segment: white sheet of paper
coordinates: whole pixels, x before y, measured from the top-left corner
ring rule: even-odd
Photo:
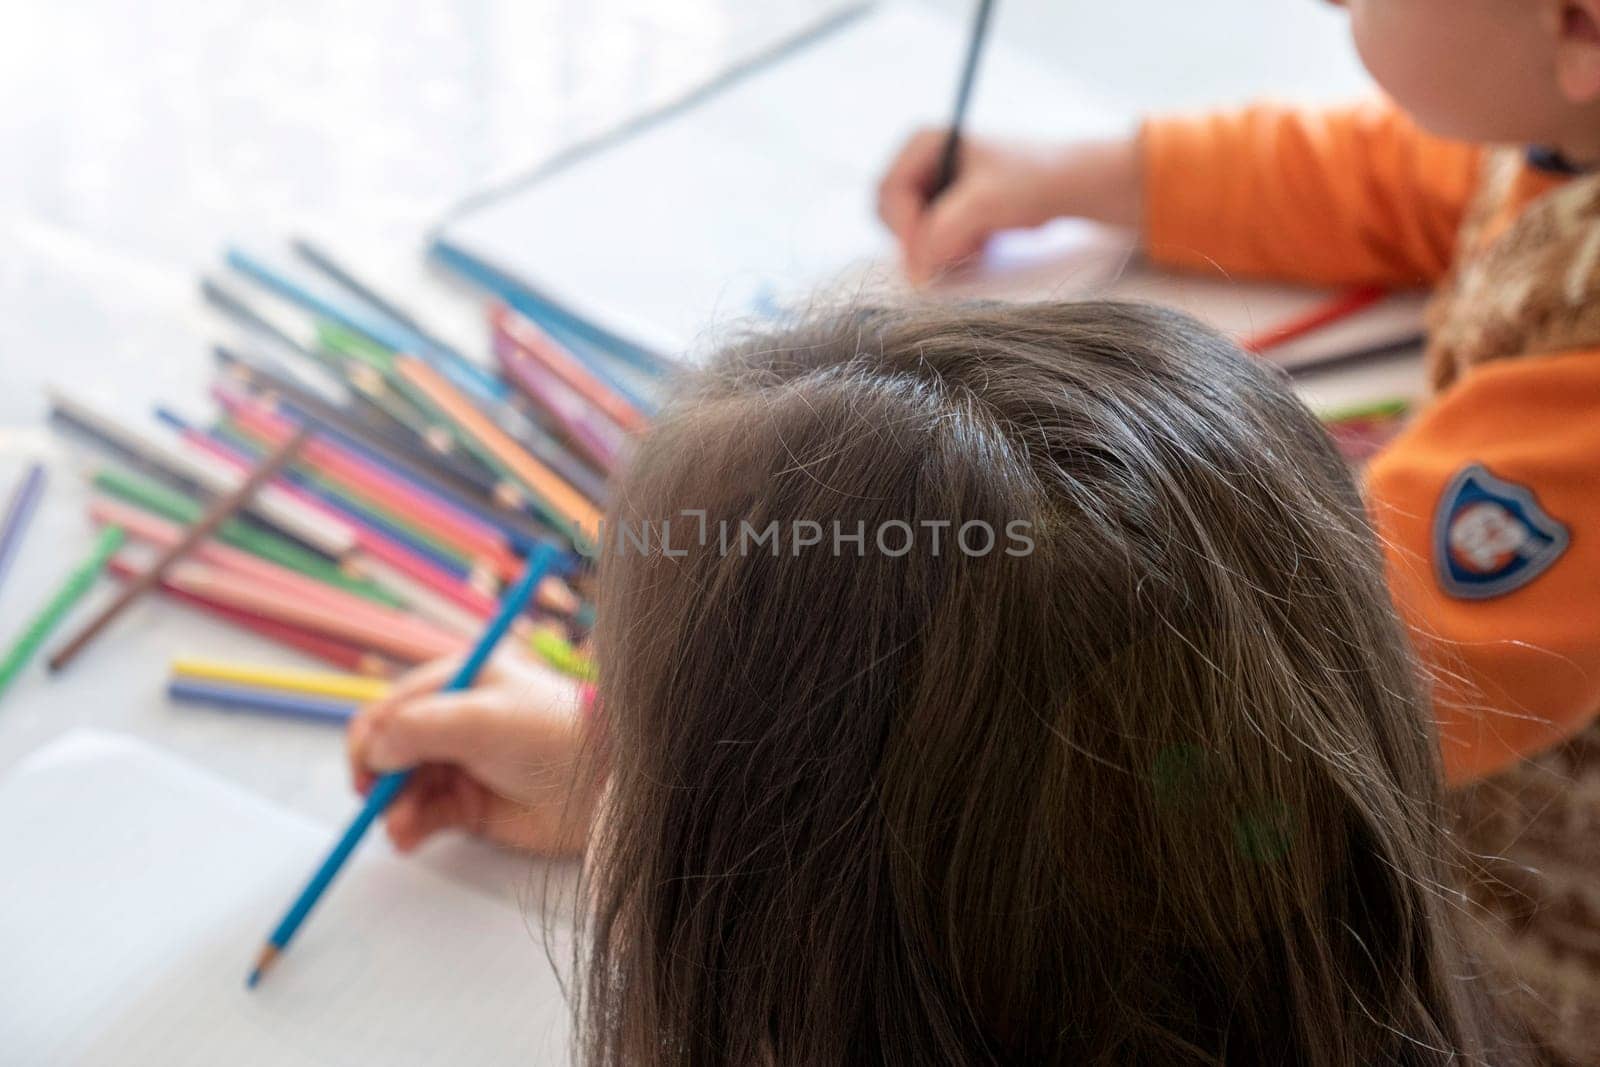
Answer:
[[[331,842],[330,832],[139,741],[99,731],[77,731],[29,757],[0,784],[0,852],[4,890],[0,916],[0,1061],[34,1065],[260,1065],[381,1063],[386,1065],[566,1063],[567,1011],[537,918],[367,845],[324,900],[272,975],[251,993],[242,981],[262,939]],[[562,936],[553,951],[564,966],[568,941]]]
[[[762,316],[821,287],[893,284],[898,275],[889,236],[875,217],[874,191],[880,173],[901,141],[920,124],[946,124],[965,53],[969,24],[923,8],[891,3],[875,8],[691,107],[585,159],[470,213],[445,227],[442,239],[528,282],[549,298],[655,351],[675,355],[690,350],[707,326],[749,316]],[[982,58],[968,123],[987,134],[1059,138],[1125,128],[1130,124],[1049,68],[992,39]]]

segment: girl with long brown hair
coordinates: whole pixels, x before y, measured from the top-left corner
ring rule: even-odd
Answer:
[[[581,1062],[597,1064],[1420,1064],[1521,1062],[1466,945],[1471,922],[1455,889],[1430,717],[1355,486],[1318,425],[1277,376],[1189,318],[1140,306],[1088,303],[846,311],[740,341],[687,382],[644,441],[616,492],[600,568],[600,708],[591,731],[563,683],[520,667],[474,695],[425,697],[426,676],[362,715],[351,735],[358,775],[422,762],[425,774],[391,814],[391,833],[405,847],[448,825],[547,850],[586,847],[584,936],[575,1006]]]

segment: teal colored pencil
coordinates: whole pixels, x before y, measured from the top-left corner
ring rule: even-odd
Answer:
[[[93,583],[125,541],[125,531],[119,526],[108,526],[102,530],[89,556],[74,569],[57,592],[29,624],[0,660],[0,695],[4,692],[73,607],[86,595]]]
[[[247,987],[254,989],[280,955],[331,884],[373,822],[403,790],[411,770],[388,772],[378,779],[361,808],[269,936],[247,978]],[[531,553],[522,576],[503,597],[498,611],[444,691],[455,691],[469,688],[494,649],[516,618],[523,612],[542,578],[554,568],[559,558],[554,547],[542,543]]]

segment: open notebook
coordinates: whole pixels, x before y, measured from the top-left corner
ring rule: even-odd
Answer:
[[[140,742],[117,735],[80,730],[30,756],[0,784],[0,861],[4,866],[4,907],[0,909],[0,1061],[20,1064],[139,1065],[526,1064],[566,1063],[567,1012],[540,934],[519,911],[369,846],[340,879],[275,972],[253,993],[242,982],[261,939],[330,842],[332,833]]]
[[[653,353],[675,356],[689,351],[712,322],[771,314],[819,286],[853,289],[893,279],[892,247],[875,217],[873,192],[879,169],[914,127],[947,122],[969,30],[967,23],[909,3],[891,3],[844,15],[760,65],[562,166],[445,224],[435,247],[450,266],[487,265],[550,303]],[[997,41],[984,55],[972,103],[971,128],[1022,135],[1089,133],[1126,125],[1069,80]]]
[[[771,317],[813,299],[896,293],[903,289],[894,244],[875,216],[875,185],[897,146],[919,125],[946,123],[970,28],[967,22],[912,4],[892,2],[845,14],[758,64],[725,78],[678,107],[636,123],[497,196],[482,199],[442,225],[433,244],[436,261],[493,289],[568,342],[596,350],[679,358],[704,353],[730,325]],[[942,287],[943,296],[1027,299],[1132,296],[1176,304],[1237,336],[1251,333],[1304,312],[1327,294],[1294,287],[1235,284],[1224,277],[1171,279],[1138,270],[1128,235],[1063,220],[1031,232],[1000,235],[977,264]],[[1090,88],[993,39],[980,63],[968,127],[984,134],[1056,141],[1129,130],[1135,119],[1098,101]],[[1400,299],[1274,355],[1292,365],[1414,334],[1421,322],[1417,300]]]

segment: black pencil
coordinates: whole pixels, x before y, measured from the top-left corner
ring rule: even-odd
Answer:
[[[1417,333],[1307,360],[1303,362],[1284,365],[1284,370],[1288,377],[1295,379],[1313,375],[1320,371],[1388,358],[1420,350],[1426,344],[1426,334]],[[1273,362],[1269,356],[1264,358],[1269,362]]]
[[[930,201],[941,195],[955,179],[963,125],[993,5],[993,0],[979,0],[961,79],[959,84],[953,116],[934,182],[927,193]]]
[[[427,329],[413,316],[397,304],[360,279],[321,247],[306,239],[293,239],[291,246],[295,253],[353,295],[383,315],[391,319],[433,347],[464,363],[470,362],[457,349]]]

